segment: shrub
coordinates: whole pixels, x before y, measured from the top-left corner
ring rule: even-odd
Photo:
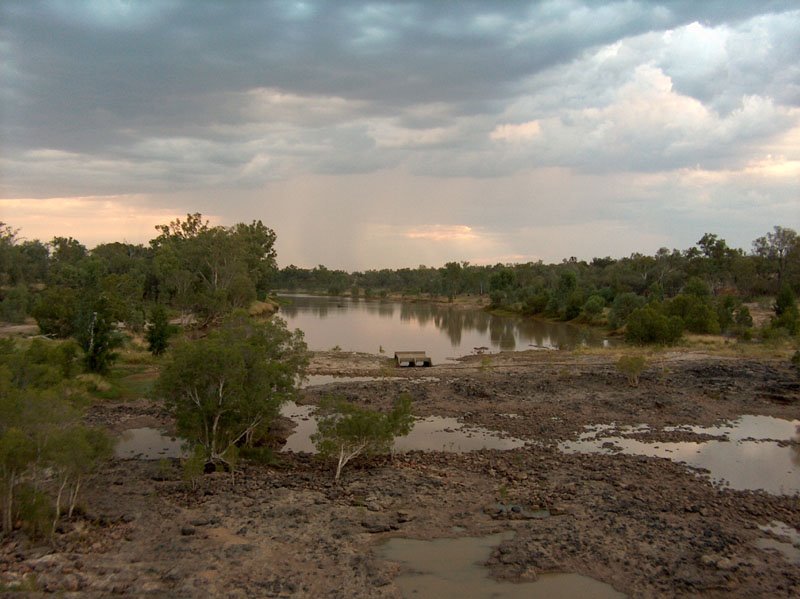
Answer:
[[[637,387],[639,383],[639,377],[646,367],[646,359],[640,355],[624,355],[617,361],[616,366],[619,371],[627,376],[628,382],[632,387]]]
[[[583,304],[582,313],[588,322],[595,322],[602,313],[605,306],[605,300],[599,295],[591,295],[584,305]]]
[[[635,343],[673,343],[682,336],[683,324],[680,318],[675,316],[668,317],[651,304],[633,311],[628,318],[626,333],[626,340]]]
[[[612,328],[617,329],[625,326],[630,315],[636,310],[644,306],[646,301],[643,297],[631,292],[625,292],[616,296],[609,312],[609,324]]]
[[[343,467],[351,460],[361,455],[371,455],[385,453],[390,450],[395,437],[409,434],[412,425],[411,398],[406,393],[398,398],[391,412],[385,414],[357,406],[341,399],[327,398],[320,404],[320,410],[323,415],[318,422],[318,432],[313,435],[312,439],[321,456],[337,458],[335,480],[339,480]]]
[[[720,332],[720,328],[717,314],[712,305],[710,298],[691,294],[680,294],[671,300],[666,306],[667,315],[678,317],[683,321],[685,328],[691,332],[701,334],[715,334]]]

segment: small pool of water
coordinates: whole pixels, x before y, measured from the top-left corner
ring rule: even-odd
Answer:
[[[119,458],[128,459],[132,458],[150,460],[184,457],[185,453],[182,449],[182,443],[181,439],[167,435],[154,428],[145,427],[126,430],[122,434],[115,447],[115,456]]]
[[[723,440],[676,442],[648,442],[625,436],[649,431],[646,426],[617,428],[613,425],[601,425],[587,428],[577,441],[566,441],[559,446],[562,451],[573,453],[595,453],[641,455],[666,458],[696,468],[708,470],[710,478],[717,484],[739,490],[763,490],[770,493],[791,495],[800,493],[800,443],[799,420],[785,420],[764,416],[744,416],[737,420],[714,427],[687,426],[664,429],[668,431],[680,430],[696,434],[704,434],[723,437]]]
[[[759,526],[762,531],[777,536],[781,541],[771,537],[756,540],[756,545],[760,548],[766,550],[773,550],[779,552],[789,563],[796,564],[800,564],[800,532],[780,521],[774,521],[767,525]]]
[[[393,580],[404,597],[458,597],[464,599],[480,598],[571,599],[575,597],[590,597],[600,599],[621,598],[626,596],[609,585],[578,574],[544,574],[536,582],[516,583],[495,580],[489,577],[488,569],[483,565],[490,556],[493,548],[503,541],[512,538],[513,532],[483,537],[467,537],[426,541],[398,538],[393,538],[376,548],[376,553],[383,559],[399,562],[402,567],[401,574]]]
[[[416,419],[411,431],[407,436],[396,438],[393,450],[401,452],[418,450],[423,451],[443,451],[459,453],[483,449],[498,449],[505,450],[514,449],[526,445],[524,440],[499,435],[495,432],[478,427],[467,427],[453,418],[434,416]],[[295,422],[297,427],[289,437],[282,451],[316,453],[311,437],[317,430],[315,407],[298,405],[293,402],[289,402],[281,408],[281,414]]]

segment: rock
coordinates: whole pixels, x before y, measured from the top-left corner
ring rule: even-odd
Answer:
[[[183,526],[180,530],[180,534],[184,536],[189,536],[194,535],[196,534],[196,530],[194,527],[190,526]]]
[[[386,522],[382,521],[374,520],[366,520],[361,522],[362,527],[364,527],[369,533],[373,534],[385,532],[388,532],[392,530],[396,530],[399,528],[394,524],[390,524]]]

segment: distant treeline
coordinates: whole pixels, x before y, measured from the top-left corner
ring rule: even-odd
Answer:
[[[450,262],[439,268],[427,267],[373,270],[349,273],[320,266],[309,270],[292,265],[278,270],[274,248],[275,233],[259,221],[227,227],[211,227],[197,213],[156,228],[159,234],[145,246],[118,242],[103,244],[89,250],[76,239],[59,237],[47,242],[23,239],[13,227],[0,223],[0,319],[21,322],[28,314],[35,317],[44,334],[60,337],[74,336],[77,328],[92,330],[85,322],[102,317],[126,324],[131,330],[141,330],[156,304],[190,318],[201,326],[210,324],[234,308],[246,306],[275,289],[380,298],[393,294],[453,297],[464,294],[485,296],[487,305],[524,314],[622,327],[634,311],[648,309],[676,327],[678,317],[684,329],[700,332],[719,332],[745,327],[748,317],[739,310],[742,302],[753,298],[800,292],[800,239],[793,229],[778,226],[753,242],[751,250],[734,249],[715,234],[706,234],[693,247],[683,250],[661,248],[655,255],[634,254],[624,258],[601,257],[587,262],[569,258],[556,265],[537,262],[483,266]]]
[[[556,265],[537,262],[484,266],[450,262],[439,268],[427,267],[373,270],[349,273],[320,266],[309,270],[290,265],[278,271],[272,280],[273,287],[286,290],[385,298],[388,294],[425,295],[453,298],[463,294],[487,296],[490,308],[509,310],[526,315],[538,315],[565,320],[579,319],[592,324],[607,324],[613,328],[627,326],[629,316],[637,310],[634,321],[644,314],[650,325],[656,319],[661,332],[630,333],[632,341],[671,340],[685,330],[701,333],[743,332],[753,324],[742,302],[758,297],[779,295],[782,289],[793,297],[800,289],[800,239],[794,230],[777,226],[772,231],[754,241],[750,251],[733,248],[715,234],[706,234],[691,248],[684,250],[662,248],[652,256],[637,253],[625,258],[595,258],[588,262],[570,258]]]
[[[715,294],[731,294],[745,299],[776,294],[784,282],[800,293],[800,239],[795,230],[775,226],[774,231],[755,240],[750,252],[730,247],[715,234],[706,234],[691,248],[684,250],[662,248],[652,256],[636,253],[624,258],[598,257],[588,262],[574,258],[564,259],[560,264],[545,264],[540,261],[520,264],[471,265],[467,262],[450,262],[439,268],[424,266],[413,268],[371,270],[351,273],[328,269],[322,264],[310,270],[289,265],[277,272],[271,281],[274,288],[295,291],[300,290],[333,295],[349,294],[355,292],[378,297],[382,292],[412,295],[425,294],[448,297],[465,294],[491,295],[497,304],[527,304],[537,313],[545,308],[535,309],[546,295],[550,296],[565,284],[573,288],[573,283],[560,280],[565,273],[572,273],[576,290],[586,298],[597,293],[610,303],[617,294],[629,292],[644,296],[652,294],[669,297],[679,294],[690,278],[697,277],[703,280]]]

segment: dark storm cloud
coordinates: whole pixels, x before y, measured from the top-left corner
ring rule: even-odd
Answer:
[[[679,3],[479,2],[296,2],[11,2],[2,3],[4,54],[14,71],[4,83],[14,89],[4,117],[7,142],[22,147],[53,147],[74,152],[126,144],[131,133],[157,129],[162,136],[182,131],[196,123],[235,117],[218,111],[216,94],[265,86],[308,95],[331,95],[370,103],[366,110],[387,114],[412,104],[445,102],[456,115],[496,110],[518,80],[580,56],[585,49],[652,30],[673,27],[696,20],[718,23],[791,6],[791,2],[683,2]]]

